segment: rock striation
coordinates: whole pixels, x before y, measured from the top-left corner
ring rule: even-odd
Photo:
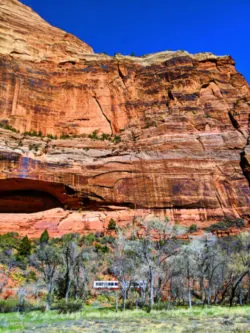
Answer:
[[[192,55],[183,51],[165,52],[139,57],[117,55],[113,57],[102,54],[94,54],[90,47],[73,36],[49,25],[30,9],[16,0],[0,0],[0,148],[0,230],[9,231],[16,227],[20,233],[36,236],[47,227],[55,236],[67,232],[102,230],[110,217],[116,217],[118,223],[129,223],[134,216],[153,213],[168,216],[171,220],[187,226],[195,223],[202,227],[224,218],[243,218],[249,224],[250,212],[250,154],[249,137],[250,115],[250,89],[244,77],[236,71],[233,59],[229,56],[218,57],[209,53]],[[59,224],[61,216],[67,214],[67,223]],[[59,223],[49,222],[54,213]],[[8,225],[8,217],[12,219]]]

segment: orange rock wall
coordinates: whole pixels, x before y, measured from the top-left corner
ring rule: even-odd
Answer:
[[[11,196],[11,191],[24,191],[31,189],[29,180],[36,181],[32,186],[54,196],[63,207],[86,210],[98,215],[98,211],[119,211],[123,214],[132,208],[134,214],[140,209],[164,213],[173,221],[189,225],[193,223],[212,223],[224,217],[242,217],[248,221],[250,214],[250,166],[249,128],[250,100],[249,86],[242,75],[237,72],[231,56],[217,57],[211,54],[190,55],[186,52],[164,52],[139,58],[118,55],[114,57],[95,54],[89,46],[57,29],[50,26],[33,12],[15,0],[8,1],[0,0],[0,16],[4,17],[6,30],[0,25],[0,37],[3,36],[4,42],[0,42],[0,122],[11,126],[21,133],[16,133],[0,128],[0,198],[7,195]],[[71,135],[67,140],[33,137],[22,134],[26,131],[35,131],[47,135]],[[20,32],[24,41],[18,52],[13,50],[9,38],[18,40]],[[96,130],[100,138],[102,133],[112,135],[112,140],[96,140],[87,137]],[[73,213],[68,222],[70,231],[78,231],[77,219]],[[11,202],[22,201],[24,208],[28,201],[23,192]],[[37,229],[32,223],[28,223],[27,232],[35,234]],[[11,220],[17,225],[24,218],[15,214]],[[33,31],[31,27],[41,19],[41,27]],[[9,230],[4,214],[2,230]],[[50,228],[46,219],[41,221],[42,228]],[[112,142],[115,135],[120,135],[121,142]],[[46,48],[48,54],[44,57],[44,44],[51,46]],[[1,179],[9,180],[5,188]],[[62,194],[64,186],[71,190]],[[46,43],[39,43],[45,35]],[[16,185],[21,178],[21,188]]]

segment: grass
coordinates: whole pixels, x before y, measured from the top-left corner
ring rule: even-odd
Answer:
[[[28,332],[32,331],[41,332],[99,332],[122,332],[186,332],[250,332],[250,306],[227,308],[229,307],[195,307],[191,310],[183,307],[171,310],[155,311],[155,310],[150,313],[140,310],[129,310],[117,313],[111,309],[96,309],[86,306],[82,311],[69,314],[59,314],[55,311],[43,313],[38,311],[23,314],[19,313],[0,314],[0,332]]]

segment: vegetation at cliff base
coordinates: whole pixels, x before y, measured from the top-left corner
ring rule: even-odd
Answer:
[[[102,322],[101,328],[106,329],[111,325],[120,332],[126,332],[123,323],[135,320],[141,329],[157,330],[172,329],[180,324],[184,327],[201,329],[210,316],[222,332],[235,332],[234,328],[247,328],[249,317],[250,289],[249,283],[250,261],[250,237],[248,231],[233,237],[219,238],[210,233],[184,241],[181,236],[187,231],[180,226],[171,224],[168,220],[151,219],[134,219],[128,228],[119,228],[115,220],[111,219],[106,228],[106,234],[99,232],[86,235],[68,234],[58,238],[51,238],[47,230],[42,233],[39,239],[31,240],[28,236],[20,237],[15,233],[0,235],[0,311],[6,315],[0,319],[0,329],[27,329],[38,326],[41,332],[50,329],[63,331],[63,322],[78,331],[89,327],[93,332],[98,331],[97,318],[101,318]],[[94,281],[117,281],[118,288],[94,288]],[[238,320],[236,313],[240,314],[242,322]],[[191,231],[196,231],[196,227],[191,227]],[[19,324],[17,318],[22,318]],[[230,310],[224,306],[231,306]]]

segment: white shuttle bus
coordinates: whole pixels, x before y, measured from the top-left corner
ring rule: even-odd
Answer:
[[[119,284],[118,281],[94,281],[94,288],[97,289],[115,289],[119,288]]]

